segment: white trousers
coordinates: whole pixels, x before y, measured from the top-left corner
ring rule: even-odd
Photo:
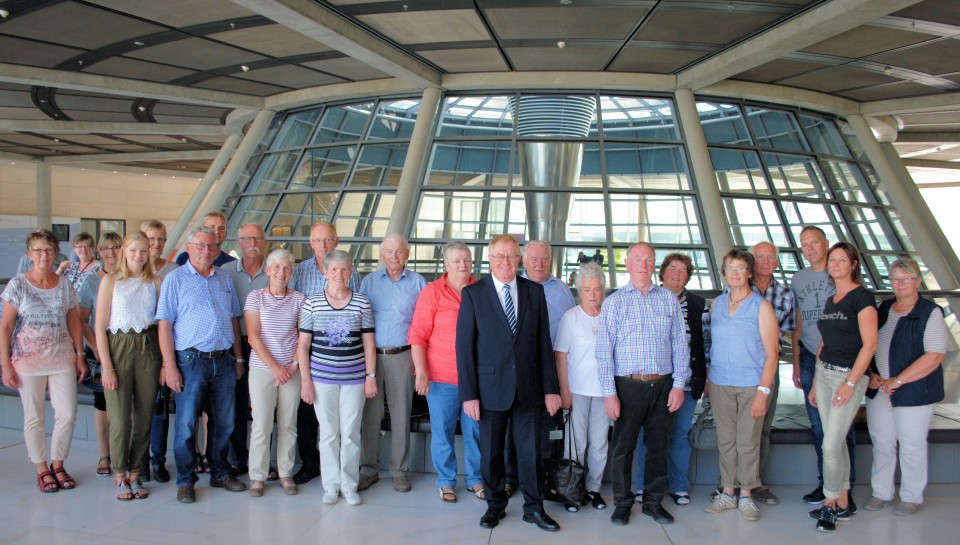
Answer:
[[[607,460],[608,444],[608,433],[611,422],[604,410],[604,398],[572,394],[572,399],[570,417],[572,432],[576,439],[576,458],[588,468],[586,486],[588,491],[599,492],[602,479]],[[568,451],[571,438],[569,433],[565,434],[564,457]]]
[[[923,494],[928,478],[927,436],[935,404],[910,407],[892,407],[889,394],[879,391],[874,399],[867,399],[866,406],[869,430],[873,447],[873,459],[871,482],[874,496],[882,500],[892,501],[895,496],[895,472],[897,465],[899,442],[899,458],[901,474],[900,501],[923,504]]]
[[[250,368],[248,382],[252,413],[252,421],[249,451],[249,474],[251,480],[265,481],[269,470],[270,454],[270,440],[276,409],[277,435],[277,455],[278,473],[281,478],[292,477],[295,460],[297,431],[296,432],[297,412],[300,403],[301,381],[299,372],[295,372],[291,379],[279,387],[275,385],[274,375],[268,369]]]
[[[314,407],[319,424],[318,445],[320,460],[322,484],[326,492],[342,491],[344,495],[357,491],[359,478],[361,430],[361,422],[365,400],[363,384],[351,385],[326,384],[314,382],[315,394]]]
[[[24,436],[29,458],[34,464],[56,460],[65,460],[68,456],[75,425],[77,410],[77,386],[76,373],[70,372],[39,376],[31,376],[19,375],[21,386],[19,390],[24,413]],[[54,414],[54,424],[49,453],[47,449],[45,430],[45,393],[48,386]]]

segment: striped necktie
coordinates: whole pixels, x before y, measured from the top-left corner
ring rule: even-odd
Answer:
[[[511,295],[510,286],[505,284],[502,290],[504,297],[504,309],[507,320],[511,330],[515,335],[517,330],[517,325],[516,312],[514,306],[513,300]]]

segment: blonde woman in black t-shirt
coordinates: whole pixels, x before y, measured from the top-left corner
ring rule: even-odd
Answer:
[[[828,299],[818,325],[822,340],[818,354],[814,380],[809,399],[812,406],[817,407],[823,423],[823,492],[826,498],[822,507],[810,512],[810,517],[817,519],[817,531],[835,532],[837,519],[847,520],[855,513],[856,508],[849,494],[850,463],[845,438],[868,385],[867,371],[877,347],[877,315],[873,296],[861,284],[859,251],[851,243],[839,242],[832,246],[828,254],[827,271],[837,293]]]

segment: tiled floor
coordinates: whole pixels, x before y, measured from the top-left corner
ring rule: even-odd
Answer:
[[[78,489],[42,495],[34,483],[32,464],[28,463],[21,431],[0,428],[0,544],[159,543],[181,545],[200,543],[236,545],[251,543],[274,545],[299,544],[349,545],[438,544],[600,544],[633,544],[774,543],[778,545],[821,543],[886,545],[893,544],[951,545],[957,542],[956,514],[960,505],[960,485],[931,485],[928,490],[926,504],[917,516],[906,518],[894,517],[890,509],[876,513],[862,511],[833,535],[815,533],[813,521],[806,518],[807,507],[799,499],[811,487],[783,486],[773,488],[783,502],[777,507],[761,507],[763,519],[755,524],[744,521],[735,510],[716,515],[705,514],[707,487],[693,489],[694,504],[682,508],[666,503],[678,521],[672,526],[658,526],[635,508],[629,526],[619,528],[609,523],[610,510],[598,511],[587,506],[578,513],[568,513],[548,502],[547,510],[563,526],[559,534],[549,534],[521,521],[521,504],[515,497],[499,527],[491,531],[477,525],[485,505],[461,488],[458,504],[442,504],[435,491],[433,474],[413,474],[413,491],[404,495],[393,491],[387,476],[363,495],[363,505],[351,508],[342,501],[333,507],[321,504],[321,486],[316,480],[303,487],[300,496],[285,497],[275,483],[270,483],[263,498],[208,488],[206,476],[198,485],[198,503],[184,506],[175,501],[175,484],[148,483],[152,496],[142,501],[119,502],[113,499],[113,480],[94,477],[97,456],[94,442],[75,440],[66,465],[78,482]],[[869,493],[865,486],[855,492],[860,504],[866,500]],[[610,500],[609,484],[601,491]]]

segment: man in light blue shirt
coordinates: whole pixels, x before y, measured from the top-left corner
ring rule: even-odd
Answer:
[[[576,305],[570,288],[556,277],[550,274],[552,249],[548,242],[536,240],[527,243],[524,248],[522,258],[525,271],[523,277],[535,281],[543,286],[547,302],[550,331],[551,343],[555,342],[559,324],[564,313]]]
[[[227,274],[213,264],[213,257],[218,248],[216,235],[208,227],[198,227],[190,231],[187,244],[189,259],[183,266],[168,274],[162,285],[157,310],[159,340],[163,362],[162,382],[176,392],[177,414],[174,430],[174,453],[177,466],[178,502],[192,504],[195,500],[194,483],[199,479],[194,472],[196,465],[195,439],[197,420],[203,407],[208,409],[211,449],[211,487],[224,488],[230,491],[242,491],[247,487],[230,474],[227,461],[228,439],[233,429],[236,380],[242,370],[238,323],[241,311],[233,282]]]
[[[379,438],[385,397],[390,407],[391,429],[391,456],[390,467],[395,490],[407,493],[411,488],[408,476],[409,464],[410,422],[414,385],[412,353],[407,338],[417,300],[426,283],[421,275],[405,267],[410,254],[406,238],[392,233],[381,242],[380,257],[385,267],[366,276],[361,283],[360,293],[368,298],[374,312],[377,365],[377,396],[366,400],[363,412],[362,429],[362,448],[359,491],[367,489],[379,480]]]

